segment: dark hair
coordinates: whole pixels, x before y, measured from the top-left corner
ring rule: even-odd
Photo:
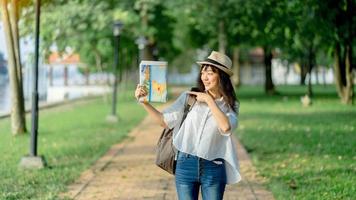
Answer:
[[[237,112],[237,107],[236,102],[238,102],[232,83],[228,74],[221,70],[211,65],[206,65],[202,64],[200,72],[199,75],[197,79],[197,87],[199,88],[200,92],[204,92],[205,88],[203,83],[201,79],[201,74],[202,70],[207,69],[210,67],[211,69],[214,73],[218,73],[219,77],[219,89],[222,94],[224,100],[231,108],[234,112]]]

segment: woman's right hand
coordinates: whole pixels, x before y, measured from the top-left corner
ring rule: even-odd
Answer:
[[[135,97],[138,101],[141,97],[144,97],[148,95],[147,89],[146,86],[138,84],[135,91]]]

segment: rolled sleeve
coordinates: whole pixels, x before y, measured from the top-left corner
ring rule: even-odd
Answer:
[[[183,115],[184,109],[184,105],[186,97],[186,92],[185,92],[181,94],[172,105],[162,111],[164,121],[168,127],[169,128],[171,129],[178,125]]]
[[[163,116],[165,124],[167,125],[169,129],[171,129],[175,127],[176,126],[178,121],[179,121],[181,114],[178,112],[172,112],[170,113],[163,113]]]
[[[226,136],[230,136],[235,129],[236,129],[238,125],[238,121],[237,114],[235,112],[231,111],[226,114],[226,115],[228,118],[230,126],[230,130],[226,132],[224,132],[219,128],[218,128],[221,135]]]

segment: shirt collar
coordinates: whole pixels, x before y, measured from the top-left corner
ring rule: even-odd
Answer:
[[[215,99],[215,101],[219,102],[223,101],[223,96],[219,97],[221,98]]]

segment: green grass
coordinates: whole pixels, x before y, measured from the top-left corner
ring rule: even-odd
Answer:
[[[237,131],[238,136],[252,157],[253,164],[257,167],[258,173],[267,178],[267,186],[273,193],[277,199],[355,199],[356,183],[356,106],[349,106],[341,104],[333,86],[314,86],[315,95],[312,106],[306,108],[301,105],[300,96],[304,95],[305,88],[297,86],[278,87],[279,95],[271,96],[265,96],[261,88],[251,87],[243,87],[237,92],[241,104],[239,120],[240,126]]]
[[[300,99],[306,88],[295,86],[277,88],[280,94],[273,96],[264,96],[262,88],[252,87],[243,87],[237,92],[241,105],[237,134],[251,155],[252,159],[260,174],[267,179],[267,186],[278,199],[352,199],[356,188],[356,107],[341,104],[335,92],[334,86],[322,87],[314,87],[315,96],[311,107],[305,108],[301,106]],[[111,108],[110,102],[99,99],[51,109],[40,112],[39,143],[38,153],[44,156],[49,164],[48,168],[37,171],[19,170],[18,165],[21,157],[28,153],[29,145],[29,135],[14,137],[10,134],[10,126],[9,119],[0,120],[0,199],[8,200],[27,199],[58,199],[57,195],[66,189],[67,185],[74,181],[78,176],[108,150],[111,145],[120,142],[134,126],[142,120],[145,114],[143,109],[132,99],[132,90],[125,93],[119,92],[118,111],[121,121],[117,124],[109,124],[104,120]]]
[[[108,150],[110,146],[121,141],[133,127],[139,123],[145,115],[144,111],[136,102],[132,97],[132,90],[125,93],[119,93],[120,95],[117,106],[118,114],[121,120],[116,124],[111,124],[105,121],[106,116],[110,113],[111,107],[110,102],[106,102],[102,98],[82,103],[77,103],[42,111],[40,111],[39,126],[38,154],[44,156],[50,166],[41,170],[20,170],[18,166],[21,157],[29,153],[29,134],[15,137],[11,135],[9,119],[0,120],[0,187],[0,199],[5,200],[32,199],[58,199],[57,195],[61,192],[65,190],[67,185],[72,182],[86,169]],[[30,121],[28,118],[27,122],[29,125]]]

